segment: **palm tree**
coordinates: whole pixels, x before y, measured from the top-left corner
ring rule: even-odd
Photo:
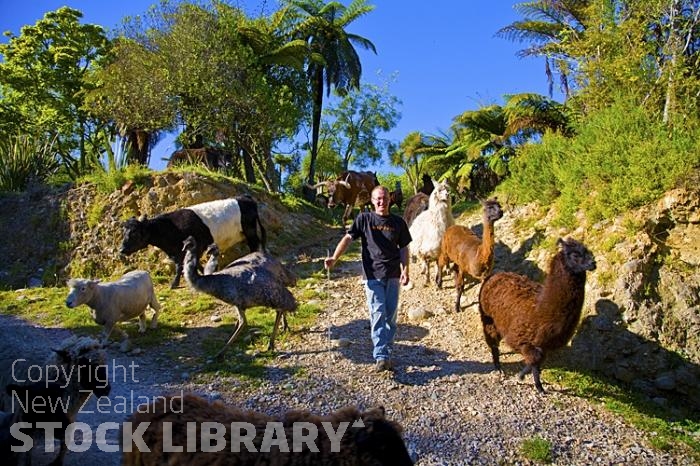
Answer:
[[[569,79],[575,67],[574,59],[565,51],[566,42],[575,40],[585,32],[587,11],[593,0],[535,0],[514,5],[515,9],[524,16],[523,20],[515,22],[499,30],[497,35],[519,42],[531,42],[528,47],[518,52],[519,57],[536,56],[545,56],[545,71],[549,86],[549,95],[552,96],[553,86],[553,79],[552,66],[556,68],[560,77],[561,89],[567,99],[571,94]]]
[[[433,172],[440,173],[440,178],[449,179],[459,190],[467,188],[475,194],[482,195],[493,189],[498,181],[508,173],[508,163],[516,155],[518,147],[540,136],[547,131],[554,131],[570,136],[569,118],[565,110],[565,106],[547,97],[536,94],[525,93],[505,96],[505,104],[486,106],[474,111],[467,111],[455,117],[451,130],[452,137],[434,137],[426,139],[431,148],[427,151],[428,157],[427,164]]]
[[[376,49],[372,42],[361,36],[347,32],[345,28],[355,20],[373,10],[374,6],[366,4],[366,0],[353,0],[347,7],[335,1],[324,4],[322,0],[288,0],[289,4],[302,16],[300,22],[296,24],[292,33],[293,37],[301,38],[307,41],[311,54],[307,69],[307,75],[310,81],[312,96],[312,134],[311,155],[307,183],[315,184],[315,164],[318,151],[318,146],[324,87],[328,96],[333,88],[342,95],[351,88],[359,88],[360,79],[362,70],[360,60],[354,45],[360,46],[376,53]]]
[[[408,134],[400,144],[397,150],[390,154],[390,158],[392,165],[403,168],[414,193],[416,193],[421,185],[421,176],[426,173],[425,163],[429,155],[433,154],[434,146],[430,137],[424,137],[421,133],[416,131]]]

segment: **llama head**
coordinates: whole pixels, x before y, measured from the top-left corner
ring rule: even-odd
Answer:
[[[429,198],[429,208],[434,208],[440,203],[445,203],[449,205],[451,204],[450,194],[449,190],[449,186],[446,180],[441,182],[437,182],[434,184],[434,188]]]
[[[492,223],[498,220],[503,217],[503,211],[501,206],[496,197],[484,201],[480,200],[484,210],[484,216],[488,221]]]
[[[596,269],[596,263],[593,254],[581,243],[573,239],[559,239],[556,244],[561,248],[560,252],[563,256],[563,260],[566,267],[573,273],[584,273],[587,271],[591,271]]]

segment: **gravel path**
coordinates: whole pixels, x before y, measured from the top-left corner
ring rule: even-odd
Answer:
[[[552,465],[695,465],[691,458],[677,452],[662,452],[651,448],[645,435],[595,404],[568,394],[562,387],[545,383],[546,395],[537,394],[530,376],[521,382],[516,379],[520,358],[504,348],[503,365],[506,375],[502,376],[492,371],[491,357],[484,342],[476,307],[468,307],[458,314],[452,313],[454,294],[451,278],[446,279],[444,290],[423,287],[423,279],[414,275],[415,288],[402,291],[400,320],[394,356],[397,366],[395,373],[372,374],[371,344],[358,262],[347,260],[334,268],[332,279],[319,284],[316,289],[326,298],[317,302],[325,310],[311,329],[296,329],[295,336],[279,346],[279,355],[268,368],[268,381],[254,387],[240,382],[234,377],[220,377],[204,384],[194,383],[196,369],[167,365],[154,349],[146,353],[126,356],[110,348],[113,365],[121,371],[114,374],[111,400],[132,399],[138,404],[138,396],[150,397],[167,392],[192,391],[244,407],[275,414],[291,409],[307,409],[322,414],[353,403],[363,409],[379,405],[385,406],[388,417],[404,426],[405,440],[418,465],[450,465],[535,464],[523,457],[519,449],[523,441],[537,437],[547,439],[552,446]],[[92,449],[82,453],[68,453],[66,465],[118,465],[120,454],[101,452],[93,441]],[[106,421],[120,422],[125,419],[124,407],[115,405],[102,414],[93,405],[94,413],[80,414],[77,419],[93,426]],[[164,344],[160,351],[196,351],[198,336],[195,329],[187,337],[188,345],[174,340]],[[409,321],[406,316],[412,308],[430,311],[432,315],[421,321]],[[45,329],[52,339],[64,336],[65,330]],[[475,301],[476,287],[464,293],[466,302]],[[108,431],[107,444],[116,445],[117,431]]]

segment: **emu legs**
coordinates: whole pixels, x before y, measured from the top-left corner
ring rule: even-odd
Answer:
[[[234,332],[225,344],[223,348],[215,355],[215,359],[221,359],[228,348],[240,335],[247,326],[247,321],[245,315],[245,311],[236,306],[234,306],[238,314],[238,324]],[[280,322],[282,321],[283,331],[288,331],[289,327],[287,321],[285,312],[281,310],[276,310],[276,317],[270,340],[268,347],[268,351],[274,350],[274,343],[278,330]]]

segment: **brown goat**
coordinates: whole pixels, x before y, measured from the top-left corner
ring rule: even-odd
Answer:
[[[492,272],[494,259],[494,223],[504,215],[498,200],[494,198],[486,201],[481,201],[483,208],[482,224],[483,228],[482,240],[469,228],[459,225],[453,225],[447,229],[441,243],[441,249],[438,258],[438,270],[435,282],[440,289],[442,285],[442,268],[452,262],[455,268],[455,287],[457,292],[455,307],[456,312],[460,312],[460,302],[464,287],[464,277],[471,277],[477,281],[482,281]]]
[[[226,405],[220,401],[210,402],[198,396],[187,394],[183,396],[160,397],[150,405],[140,407],[131,417],[132,431],[138,429],[141,423],[149,423],[141,437],[149,451],[139,451],[136,441],[123,445],[122,466],[167,464],[172,466],[229,465],[284,465],[305,464],[328,465],[413,465],[402,438],[400,424],[385,419],[383,407],[362,412],[353,407],[347,407],[323,417],[314,415],[306,411],[291,411],[279,418],[251,411],[244,411]],[[226,445],[213,451],[204,451],[207,446],[200,440],[207,427],[203,422],[220,424],[226,431],[224,437]],[[326,431],[330,426],[342,437],[336,442],[337,452]],[[266,428],[273,429],[277,440],[265,445]],[[196,446],[190,450],[187,434],[191,427]],[[166,446],[179,446],[183,450],[178,452],[165,452]],[[295,436],[301,436],[300,427],[305,431],[305,442],[295,442]],[[169,427],[171,438],[164,441],[165,427]],[[291,448],[285,452],[279,440]],[[251,428],[250,434],[246,425],[241,423],[247,423]],[[318,436],[308,435],[315,430]],[[244,429],[247,435],[241,435]]]
[[[543,284],[532,281],[524,276],[508,272],[498,273],[490,276],[482,283],[479,299],[479,308],[486,343],[490,347],[495,368],[500,371],[499,344],[503,338],[507,345],[522,354],[526,365],[518,376],[522,380],[527,373],[532,372],[536,388],[540,393],[544,392],[540,379],[540,369],[546,353],[566,345],[573,335],[578,324],[584,300],[586,272],[596,268],[595,260],[591,252],[582,244],[572,239],[566,240],[559,239],[557,244],[561,249],[551,260],[549,273]]]

